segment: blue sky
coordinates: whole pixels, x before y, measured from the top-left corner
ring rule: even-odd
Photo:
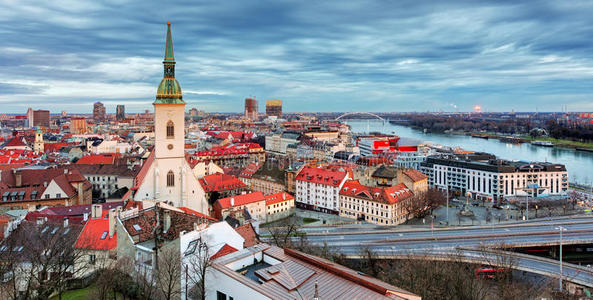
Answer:
[[[242,112],[244,97],[255,96],[259,101],[261,110],[266,99],[283,99],[285,111],[468,111],[478,104],[488,111],[559,111],[564,104],[572,111],[593,111],[593,1],[245,1],[104,1],[0,1],[0,68],[0,113],[24,113],[28,107],[49,109],[53,112],[91,112],[94,101],[102,101],[113,114],[117,104],[125,104],[128,113],[149,110],[162,75],[166,22],[171,20],[178,79],[188,106],[209,111]]]

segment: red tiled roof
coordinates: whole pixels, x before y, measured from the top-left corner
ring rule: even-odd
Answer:
[[[117,248],[117,233],[114,232],[113,236],[109,238],[109,220],[105,217],[108,216],[108,212],[104,212],[104,217],[98,218],[88,220],[77,240],[74,247],[79,249],[102,250],[111,250]]]
[[[211,260],[221,257],[234,252],[238,251],[238,250],[231,246],[225,243],[225,244],[220,250],[210,257]]]
[[[64,147],[76,144],[74,143],[59,142],[55,143],[44,143],[44,152],[46,153],[53,152],[57,152],[63,147]]]
[[[179,209],[183,211],[187,214],[191,215],[205,218],[209,219],[213,221],[217,221],[217,220],[211,217],[196,211],[186,207],[176,207]]]
[[[217,201],[222,209],[226,209],[232,207],[244,205],[252,203],[261,201],[265,201],[265,197],[262,192],[255,192],[251,193],[245,194],[225,198],[217,200]],[[231,199],[234,199],[234,205],[231,205]]]
[[[298,174],[295,180],[303,181],[338,187],[342,181],[347,175],[347,172],[333,169],[319,168],[311,167],[307,166],[302,169]]]
[[[248,178],[250,178],[263,166],[257,163],[253,162],[249,164],[241,172],[241,174],[239,174],[239,177]]]
[[[209,175],[199,180],[201,185],[205,192],[222,191],[232,190],[237,189],[244,188],[248,187],[244,183],[237,178],[233,176],[225,174],[219,173],[215,174]]]
[[[138,238],[134,240],[137,244],[154,238],[153,232],[156,221],[154,207],[142,211],[136,216],[122,220],[123,225],[125,229],[130,236],[138,236]],[[162,237],[168,240],[172,240],[177,239],[181,231],[190,231],[194,229],[194,224],[212,223],[211,219],[188,214],[169,209],[169,213],[171,218],[171,224],[169,229],[166,233],[162,233]]]
[[[155,151],[152,151],[145,162],[144,163],[136,176],[134,180],[134,185],[133,189],[138,189],[146,176],[149,170],[151,165],[154,161],[155,157]]]
[[[391,187],[384,188],[378,187],[371,187],[363,185],[357,180],[347,181],[340,191],[340,195],[373,201],[388,204],[393,204],[413,196],[412,191],[407,188],[404,184],[398,184]]]
[[[241,226],[235,228],[235,231],[244,238],[244,246],[245,248],[250,247],[259,243],[258,235],[257,234],[254,229],[250,222]]]
[[[428,178],[427,175],[426,175],[419,171],[414,169],[408,169],[403,171],[403,174],[409,177],[412,181],[416,182],[424,180]]]
[[[79,182],[83,182],[83,186],[85,190],[91,188],[91,184],[77,169],[28,169],[26,170],[18,170],[16,173],[10,170],[2,171],[0,178],[0,188],[3,194],[5,189],[13,189],[24,190],[28,191],[23,200],[30,200],[30,195],[33,190],[37,190],[38,194],[36,198],[41,200],[42,192],[46,189],[45,184],[49,184],[53,180],[65,193],[64,198],[74,196],[77,192],[71,183]],[[21,187],[16,187],[16,175],[20,173],[21,179]],[[29,190],[26,190],[26,188],[33,188]]]
[[[90,155],[81,157],[76,163],[77,164],[113,164],[115,159],[115,156],[114,156],[110,154],[106,155]]]
[[[266,201],[266,205],[272,205],[278,203],[280,203],[286,201],[294,200],[294,197],[288,193],[284,192],[281,192],[274,194],[266,196],[265,195]]]
[[[26,144],[23,140],[23,137],[21,136],[16,136],[13,138],[4,145],[4,147],[8,147],[8,146],[12,147],[19,146],[26,146]]]

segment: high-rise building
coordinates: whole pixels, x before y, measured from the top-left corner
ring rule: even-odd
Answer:
[[[277,118],[281,118],[282,116],[282,100],[267,100],[266,103],[266,115],[269,116],[276,116]]]
[[[95,104],[94,102],[93,113],[93,118],[96,122],[99,121],[104,121],[105,119],[105,106],[100,102],[96,102]]]
[[[71,120],[70,127],[70,132],[73,134],[85,134],[87,131],[87,124],[86,119],[82,118],[75,118]]]
[[[28,108],[27,113],[27,121],[28,119],[27,127],[31,128],[32,127],[34,126],[34,115],[33,110],[32,108]]]
[[[126,119],[125,112],[125,106],[123,105],[117,105],[116,110],[116,120],[121,121]]]
[[[258,104],[256,99],[254,98],[246,98],[245,101],[245,110],[244,115],[245,113],[245,118],[252,120],[256,120],[258,115]]]
[[[33,111],[33,126],[40,126],[49,127],[50,123],[50,114],[49,110],[37,110]]]
[[[195,108],[191,108],[189,111],[190,116],[192,117],[196,117],[198,114],[198,110],[194,107]]]

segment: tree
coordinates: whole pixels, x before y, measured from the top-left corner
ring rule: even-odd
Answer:
[[[186,263],[184,272],[186,285],[185,290],[186,295],[190,295],[193,298],[202,300],[206,300],[206,282],[205,282],[207,270],[211,266],[211,262],[208,245],[205,241],[199,240],[196,245],[194,252],[185,258]]]
[[[5,250],[0,259],[3,265],[8,266],[11,270],[4,270],[3,275],[8,276],[8,280],[3,285],[3,291],[9,299],[26,298],[24,299],[37,298],[43,299],[49,297],[53,292],[57,292],[59,300],[68,286],[70,278],[77,277],[83,274],[87,269],[88,265],[84,258],[84,253],[73,248],[82,227],[76,224],[64,225],[60,223],[36,223],[25,221],[3,242],[1,247]]]
[[[434,209],[446,203],[446,199],[442,191],[436,188],[430,188],[423,192],[418,192],[410,198],[403,202],[403,208],[406,212],[406,217],[408,220],[410,216],[420,218],[432,213]]]
[[[297,217],[291,216],[280,221],[276,226],[268,228],[268,230],[271,236],[271,242],[281,248],[287,247],[291,247],[293,244],[293,238],[296,237],[302,236],[302,233],[298,232],[301,226],[298,222]]]
[[[154,275],[155,277],[155,283],[161,298],[169,300],[176,298],[181,294],[181,289],[180,285],[182,268],[181,270],[181,264],[180,253],[174,249],[169,248],[159,251],[161,252],[158,259],[158,269]]]

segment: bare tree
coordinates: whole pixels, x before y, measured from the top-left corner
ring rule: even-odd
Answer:
[[[206,282],[205,282],[207,270],[211,265],[212,263],[209,252],[209,247],[205,241],[199,240],[195,246],[193,253],[190,253],[186,256],[185,261],[184,273],[186,285],[185,290],[186,295],[190,295],[194,299],[206,300]]]
[[[12,274],[8,281],[11,286],[8,298],[47,298],[52,292],[57,292],[59,300],[70,279],[82,275],[89,266],[84,262],[83,253],[74,249],[74,244],[78,238],[81,229],[81,225],[66,225],[51,223],[37,224],[30,222],[22,222],[19,227],[3,243],[2,249],[6,252],[11,252],[1,256],[4,264],[6,259],[11,269],[6,275]]]
[[[156,274],[152,274],[155,276],[155,283],[161,297],[168,300],[178,297],[181,292],[180,282],[181,280],[181,264],[180,253],[174,249],[169,248],[160,250],[158,265],[159,267]]]
[[[429,214],[436,208],[446,203],[446,199],[442,192],[436,188],[429,188],[427,191],[414,194],[411,198],[406,200],[403,204],[403,208],[406,212],[406,218],[415,217],[421,218]]]
[[[295,216],[291,216],[280,221],[276,226],[268,228],[271,238],[271,242],[279,247],[290,247],[294,243],[293,239],[303,236],[303,233],[299,232],[301,226]]]

